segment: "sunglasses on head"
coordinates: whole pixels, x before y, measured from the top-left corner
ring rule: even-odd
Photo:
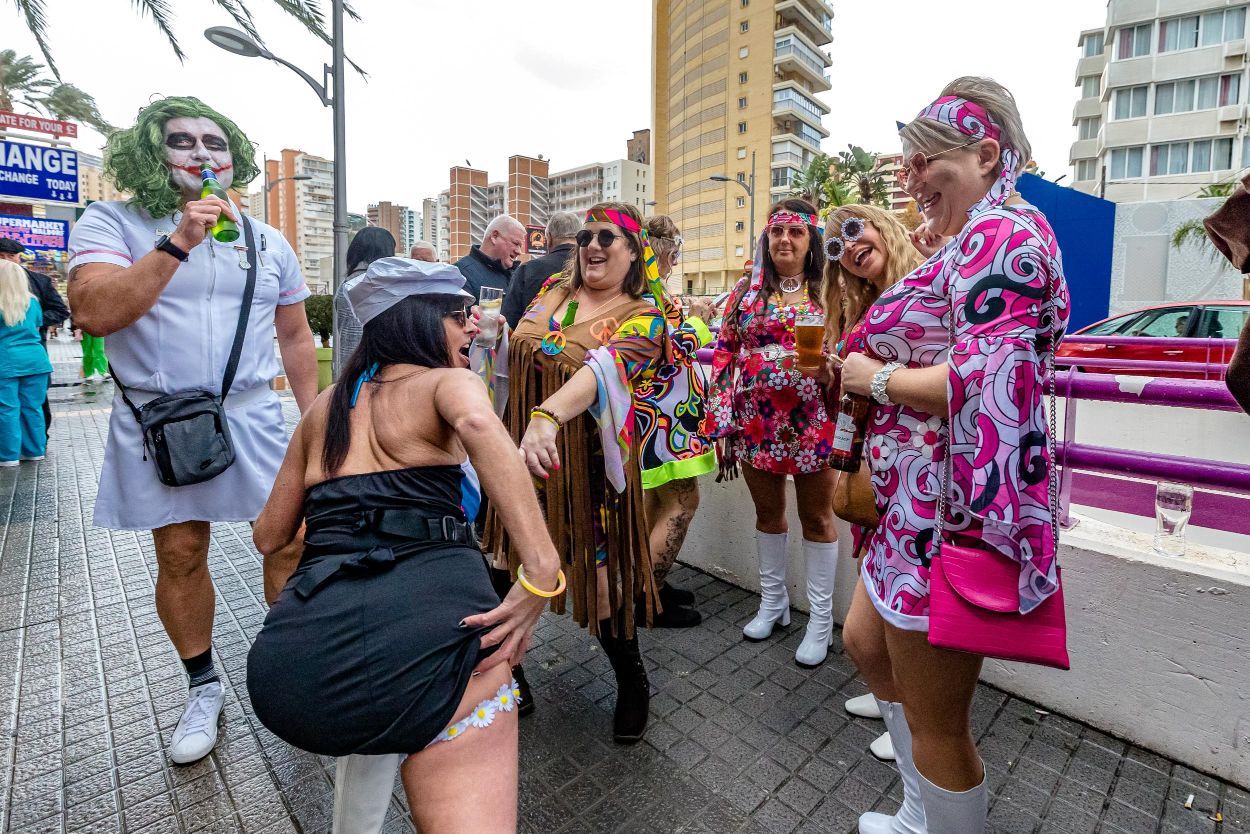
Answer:
[[[623,235],[618,235],[606,229],[601,229],[597,233],[587,229],[582,229],[576,234],[575,239],[578,246],[582,248],[588,247],[592,240],[597,240],[598,244],[601,249],[606,249],[611,247],[616,239],[624,237]]]
[[[849,217],[842,222],[840,229],[840,236],[827,237],[824,244],[827,258],[831,261],[839,261],[845,253],[849,244],[858,240],[864,232],[865,222],[861,217]]]
[[[982,139],[974,139],[966,143],[927,155],[917,152],[897,170],[896,175],[899,186],[905,188],[908,181],[912,176],[922,176],[927,169],[928,163],[937,157],[954,151],[966,148],[979,143]]]

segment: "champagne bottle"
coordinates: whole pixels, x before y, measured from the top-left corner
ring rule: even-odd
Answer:
[[[221,185],[212,169],[211,164],[205,162],[201,167],[202,186],[201,199],[213,196],[229,203],[229,198],[226,191]],[[239,229],[236,223],[228,218],[223,211],[215,225],[211,228],[211,233],[215,240],[224,243],[231,243],[239,238]]]
[[[830,467],[841,471],[854,472],[859,470],[861,465],[869,411],[869,403],[868,398],[847,393],[842,396],[836,422],[835,434],[829,459]]]

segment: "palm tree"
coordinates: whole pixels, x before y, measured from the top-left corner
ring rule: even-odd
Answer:
[[[824,153],[818,153],[812,158],[807,167],[798,173],[791,181],[791,196],[802,198],[813,204],[819,212],[826,190],[826,186],[831,178],[832,159]]]
[[[47,93],[53,82],[42,77],[44,67],[28,56],[17,57],[15,50],[7,49],[0,51],[0,110],[13,111],[15,102],[34,109],[39,109],[37,102],[39,98]]]
[[[60,81],[60,77],[48,41],[48,28],[45,13],[46,0],[12,0],[27,27],[35,39],[51,72]],[[272,0],[280,9],[293,17],[325,43],[330,44],[332,40],[326,28],[320,0]],[[166,38],[176,57],[182,62],[186,57],[173,30],[171,0],[131,0],[141,17],[148,16]],[[241,29],[263,46],[264,42],[256,28],[252,14],[246,4],[248,0],[212,0],[215,4],[223,9]],[[345,13],[356,21],[360,17],[350,5],[344,4]]]
[[[856,203],[875,205],[888,208],[890,204],[889,199],[889,189],[885,175],[881,172],[879,155],[867,152],[859,146],[849,145],[847,151],[840,152],[837,159],[834,163],[835,177],[848,187]]]
[[[94,97],[74,85],[61,83],[55,86],[44,96],[38,99],[36,103],[45,112],[57,119],[84,122],[101,133],[106,135],[115,129],[100,114]]]
[[[1170,242],[1171,247],[1178,250],[1188,246],[1196,246],[1215,263],[1219,262],[1222,255],[1209,238],[1202,220],[1195,219],[1182,222],[1173,232]],[[1202,188],[1197,195],[1200,198],[1228,198],[1233,192],[1238,183],[1231,181],[1210,184]]]

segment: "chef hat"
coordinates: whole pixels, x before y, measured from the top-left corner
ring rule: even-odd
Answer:
[[[353,312],[362,326],[405,298],[416,295],[458,295],[472,300],[473,295],[463,290],[464,276],[455,266],[445,263],[433,263],[401,257],[386,257],[373,261],[363,276],[347,288],[347,293]]]

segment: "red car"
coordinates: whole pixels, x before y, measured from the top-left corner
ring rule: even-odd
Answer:
[[[1106,319],[1070,334],[1085,337],[1112,336],[1186,340],[1188,344],[1166,343],[1162,345],[1143,344],[1131,345],[1100,344],[1092,341],[1064,342],[1056,355],[1061,359],[1066,357],[1079,361],[1058,363],[1061,368],[1076,365],[1079,369],[1093,373],[1111,373],[1192,379],[1221,378],[1223,374],[1207,374],[1205,368],[1192,371],[1158,371],[1110,365],[1082,366],[1079,360],[1144,360],[1219,365],[1227,365],[1233,353],[1233,345],[1214,344],[1211,339],[1236,340],[1250,315],[1250,301],[1202,301],[1160,305]]]

